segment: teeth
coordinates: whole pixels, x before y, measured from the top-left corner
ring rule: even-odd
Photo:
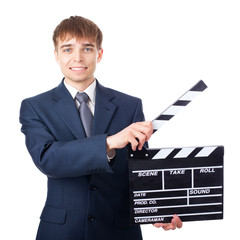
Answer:
[[[72,70],[79,71],[84,69],[86,68],[72,68]]]

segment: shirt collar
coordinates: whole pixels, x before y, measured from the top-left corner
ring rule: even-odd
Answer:
[[[96,90],[96,79],[95,79],[92,84],[87,87],[83,92],[87,93],[88,97],[89,95],[89,100],[94,104],[95,104]],[[74,100],[76,95],[80,91],[69,84],[65,81],[65,78],[64,80],[64,84],[67,89],[73,98]]]

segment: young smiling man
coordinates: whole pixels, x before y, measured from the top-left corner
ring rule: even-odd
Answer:
[[[64,77],[60,85],[49,91],[27,99],[22,102],[20,114],[21,130],[25,135],[27,148],[35,164],[48,178],[48,193],[46,202],[42,212],[37,236],[37,240],[81,240],[85,239],[128,240],[138,240],[142,239],[140,227],[129,225],[128,171],[126,145],[130,144],[133,150],[141,150],[145,142],[149,140],[153,130],[152,123],[144,121],[141,100],[108,88],[102,87],[94,76],[97,64],[101,61],[103,54],[102,45],[102,34],[99,28],[91,21],[82,17],[75,16],[62,21],[54,31],[53,38],[55,49],[55,58],[60,67]],[[82,92],[87,96],[85,111],[89,111],[92,119],[88,121],[88,127],[85,127],[80,108],[85,104],[77,99]],[[181,220],[175,215],[170,224],[155,224],[156,227],[162,227],[166,230],[182,226]]]

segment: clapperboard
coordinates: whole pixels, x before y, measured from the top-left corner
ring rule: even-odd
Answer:
[[[143,224],[161,222],[165,223],[170,222],[174,214],[178,214],[182,221],[191,221],[208,220],[223,219],[223,164],[224,146],[205,146],[202,147],[166,148],[154,149],[148,149],[144,148],[140,151],[133,151],[128,147],[129,169],[130,210],[131,219],[131,223],[136,224]],[[187,92],[153,121],[154,133],[165,123],[175,116],[175,114],[186,106],[200,93],[204,91],[207,87],[203,81],[199,81],[196,85]]]

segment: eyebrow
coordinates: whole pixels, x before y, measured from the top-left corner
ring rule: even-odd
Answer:
[[[84,47],[95,47],[95,45],[91,43],[86,43],[82,44]],[[63,44],[60,48],[60,49],[68,47],[72,47],[74,45],[72,44]]]
[[[64,44],[59,48],[61,49],[67,47],[71,47],[73,45],[71,44]]]
[[[86,46],[84,47],[89,47],[87,46],[91,47],[95,47],[95,45],[91,43],[87,43],[82,45]]]

